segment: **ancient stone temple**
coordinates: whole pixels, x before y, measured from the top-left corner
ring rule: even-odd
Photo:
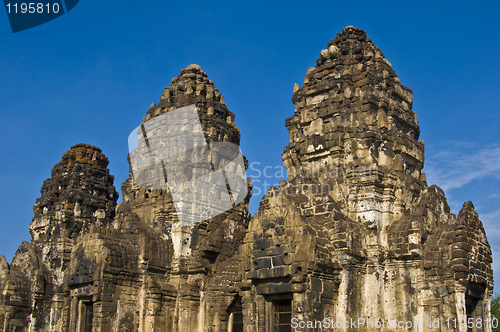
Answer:
[[[73,332],[148,331],[227,332],[316,331],[387,331],[399,328],[408,331],[492,331],[489,322],[493,284],[491,251],[483,227],[471,202],[465,202],[458,216],[452,214],[441,188],[427,185],[424,172],[424,148],[412,102],[412,91],[401,84],[390,63],[361,29],[347,27],[328,43],[313,68],[308,69],[302,88],[296,84],[292,99],[296,112],[285,121],[291,138],[282,156],[289,178],[270,188],[253,217],[247,210],[253,187],[249,178],[244,196],[236,201],[233,190],[227,186],[232,205],[217,215],[187,224],[181,221],[178,202],[174,199],[173,178],[166,175],[164,162],[158,163],[152,182],[161,183],[161,189],[147,184],[133,172],[133,153],[129,154],[130,176],[122,185],[123,203],[116,204],[118,196],[107,168],[108,160],[99,148],[81,143],[70,148],[52,170],[51,178],[44,181],[30,227],[31,243],[23,241],[10,264],[0,255],[0,331]],[[150,121],[192,104],[200,120],[200,133],[212,148],[221,143],[239,145],[240,137],[234,114],[227,109],[222,96],[198,65],[190,65],[165,89],[158,104],[153,103],[137,131],[139,136]],[[209,154],[194,146],[185,162],[189,162],[198,150],[195,165],[182,168],[184,182],[197,178],[199,165]],[[158,154],[145,135],[138,143],[154,155]],[[189,196],[201,199],[210,193],[191,187]],[[222,198],[213,196],[213,204],[222,204]]]

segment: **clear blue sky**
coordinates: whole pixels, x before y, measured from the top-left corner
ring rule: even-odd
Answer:
[[[484,224],[496,258],[494,264],[496,275],[500,275],[500,91],[500,6],[497,2],[443,1],[439,2],[287,1],[258,2],[156,1],[152,2],[82,0],[72,11],[49,23],[13,35],[5,11],[0,14],[0,122],[3,126],[1,133],[0,252],[10,261],[20,243],[29,239],[28,227],[33,216],[32,206],[40,195],[40,187],[64,152],[77,142],[98,145],[108,157],[117,190],[128,175],[127,154],[127,136],[140,122],[152,102],[158,102],[163,89],[180,70],[192,63],[199,64],[223,95],[230,110],[236,114],[236,122],[240,129],[242,151],[250,162],[260,162],[262,166],[281,167],[281,152],[289,140],[283,120],[293,114],[292,94],[294,82],[302,85],[307,69],[312,67],[329,40],[348,24],[363,28],[392,64],[403,84],[414,90],[414,106],[421,128],[421,137],[426,143],[426,170],[429,185],[435,183],[443,187],[454,213],[458,212],[464,201],[472,200]],[[251,198],[251,211],[256,212],[262,193]]]

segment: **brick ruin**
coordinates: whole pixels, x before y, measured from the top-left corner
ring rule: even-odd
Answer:
[[[338,33],[321,53],[316,66],[308,70],[302,87],[295,86],[292,100],[296,112],[285,121],[291,139],[283,154],[283,162],[288,171],[288,180],[270,188],[260,203],[259,211],[252,217],[248,210],[252,184],[243,201],[220,215],[189,225],[180,225],[169,189],[149,189],[137,186],[132,175],[122,184],[123,203],[116,204],[118,196],[107,168],[108,160],[99,148],[79,143],[67,151],[43,184],[30,227],[31,243],[23,241],[10,264],[0,255],[0,331],[62,331],[66,332],[155,331],[257,332],[292,331],[292,320],[316,323],[296,330],[323,331],[316,322],[328,318],[337,322],[365,319],[365,325],[337,324],[338,331],[386,331],[394,329],[387,322],[414,322],[406,331],[491,331],[489,327],[466,329],[459,321],[489,319],[493,288],[492,255],[483,226],[471,202],[465,202],[457,218],[450,210],[443,192],[438,186],[427,186],[424,172],[424,147],[415,113],[412,109],[412,91],[402,84],[386,58],[360,28],[348,27]],[[158,104],[152,104],[142,122],[187,105],[196,105],[206,141],[239,144],[239,131],[220,93],[198,65],[189,65],[164,91]],[[440,329],[428,325],[440,319]]]

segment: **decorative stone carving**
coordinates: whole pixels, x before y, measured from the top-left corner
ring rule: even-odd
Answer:
[[[152,331],[260,332],[269,331],[292,331],[292,322],[308,321],[343,325],[337,330],[356,331],[391,330],[390,322],[403,322],[408,331],[435,331],[435,322],[439,319],[441,331],[467,331],[459,323],[469,318],[486,320],[489,316],[493,286],[491,250],[482,225],[472,203],[467,201],[457,217],[450,211],[443,191],[435,185],[429,187],[422,172],[424,161],[424,143],[420,140],[416,114],[412,110],[412,91],[401,84],[389,62],[361,29],[349,26],[340,32],[320,54],[316,67],[308,69],[303,87],[295,86],[292,100],[295,105],[295,114],[286,120],[290,141],[283,154],[283,161],[289,172],[288,180],[271,187],[260,203],[259,210],[252,218],[247,210],[252,187],[243,201],[220,215],[189,225],[180,225],[168,183],[161,189],[141,188],[132,175],[122,184],[123,204],[116,205],[117,194],[107,167],[108,160],[97,147],[81,144],[73,146],[53,169],[51,178],[45,181],[34,209],[35,215],[30,227],[31,243],[22,242],[11,264],[0,255],[0,331],[63,331],[67,332]],[[188,105],[195,105],[206,141],[239,144],[239,131],[220,93],[198,65],[189,65],[164,91],[158,104],[152,103],[143,122]],[[321,330],[307,325],[303,331]]]

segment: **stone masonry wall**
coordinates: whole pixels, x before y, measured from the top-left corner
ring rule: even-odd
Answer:
[[[108,160],[99,148],[79,143],[66,152],[43,185],[30,227],[31,243],[23,241],[10,264],[0,255],[0,332],[91,332],[160,331],[221,332],[322,331],[335,326],[337,331],[393,331],[396,327],[390,322],[404,322],[404,331],[469,331],[460,321],[489,319],[493,287],[492,254],[483,226],[471,202],[466,202],[457,216],[452,213],[441,188],[427,185],[424,172],[424,145],[412,103],[412,91],[402,84],[386,58],[361,29],[349,26],[338,33],[321,52],[315,67],[308,70],[302,87],[295,86],[292,99],[296,112],[285,121],[291,139],[282,156],[289,178],[270,188],[253,217],[247,210],[253,187],[247,179],[248,190],[239,202],[232,195],[231,206],[222,213],[188,223],[181,223],[172,188],[179,179],[169,178],[153,164],[144,179],[133,172],[133,158],[169,151],[176,154],[181,148],[172,137],[157,147],[143,133],[147,130],[160,130],[169,124],[159,118],[188,105],[201,122],[201,130],[186,126],[222,160],[232,161],[231,153],[218,155],[217,143],[232,144],[239,154],[240,132],[220,93],[197,64],[182,70],[162,94],[158,104],[153,103],[133,135],[138,135],[138,149],[129,154],[130,177],[122,184],[123,203],[116,205],[117,195],[107,168]],[[171,168],[182,171],[183,182],[200,177],[199,169],[209,164],[205,148],[195,145]],[[203,188],[188,188],[183,203],[207,196]],[[293,330],[292,322],[328,322],[334,325],[307,325]],[[214,206],[222,205],[220,196],[211,197]],[[473,331],[492,331],[488,326]]]

